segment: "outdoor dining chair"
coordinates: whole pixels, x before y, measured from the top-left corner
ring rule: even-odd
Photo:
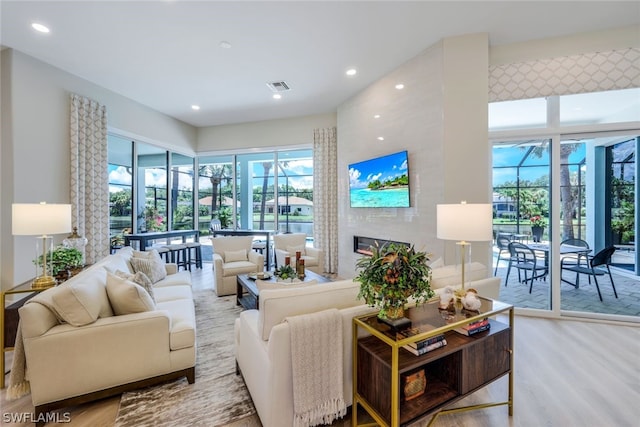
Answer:
[[[508,246],[511,240],[511,235],[507,234],[499,233],[496,238],[496,245],[499,251],[494,273],[495,277],[497,274],[498,265],[501,259],[501,254],[504,252],[509,253],[509,249]]]
[[[523,283],[530,282],[529,293],[532,293],[533,281],[544,277],[549,273],[544,261],[539,262],[533,250],[524,244],[517,242],[510,242],[508,246],[510,255],[509,263],[505,280],[505,286],[507,286],[509,275],[512,267],[518,269],[518,280]],[[521,271],[524,271],[524,280],[522,280]],[[531,277],[528,276],[530,272]]]
[[[603,301],[597,278],[597,276],[604,276],[606,273],[609,276],[615,297],[618,298],[616,289],[610,269],[611,258],[616,249],[614,246],[610,246],[603,249],[591,257],[588,256],[588,261],[587,265],[579,265],[563,266],[562,270],[570,271],[576,273],[575,283],[572,283],[565,279],[561,279],[564,281],[571,284],[577,288],[579,288],[579,278],[580,274],[584,274],[590,277],[593,276],[594,280],[600,300]]]

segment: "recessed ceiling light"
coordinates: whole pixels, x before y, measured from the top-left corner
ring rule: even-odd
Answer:
[[[196,111],[200,110],[200,106],[196,105],[193,105],[191,106],[192,110]]]
[[[31,24],[32,28],[37,31],[43,33],[49,33],[50,31],[50,29],[44,25],[39,23],[35,23],[35,22]]]
[[[282,98],[281,94],[274,94],[273,97],[273,99],[280,99]]]
[[[382,141],[384,140],[384,137],[380,136],[376,138],[379,140]]]
[[[400,83],[398,84],[396,84],[395,88],[399,90],[404,89],[405,85],[404,87],[404,84]]]
[[[355,68],[351,68],[346,71],[346,75],[349,76],[353,76],[357,74],[357,70]]]
[[[232,47],[231,43],[230,43],[226,41],[222,41],[219,43],[219,47],[225,49],[230,49]]]
[[[373,117],[376,119],[380,118],[381,117],[380,114],[375,114]]]

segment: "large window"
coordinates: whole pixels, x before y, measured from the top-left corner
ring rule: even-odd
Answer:
[[[220,156],[199,156],[199,178],[200,228],[204,234],[208,231],[210,219],[218,220],[223,228],[274,230],[282,232],[301,232],[313,236],[313,171],[312,150],[305,149]]]
[[[113,135],[108,135],[108,166],[109,198],[109,218],[110,236],[113,238],[121,234],[126,230],[133,230],[133,202],[132,197],[133,185],[133,141]],[[117,241],[116,244],[121,244],[123,241]]]
[[[194,158],[180,154],[171,153],[170,159],[171,165],[171,176],[170,180],[171,192],[171,214],[172,216],[171,229],[176,230],[188,230],[194,228],[194,212],[193,208],[194,196]]]
[[[500,262],[494,265],[496,273],[503,280],[499,299],[512,303],[519,308],[548,310],[560,315],[599,317],[628,320],[626,316],[640,316],[640,303],[633,295],[639,273],[637,247],[637,202],[635,197],[638,171],[635,159],[640,133],[640,88],[620,91],[563,96],[489,104],[490,136],[493,141],[493,184],[494,234],[508,234],[512,241],[523,243],[534,250],[538,265],[542,265],[545,273],[532,282],[523,285],[524,275],[522,270],[509,270],[509,255],[501,254]],[[603,300],[599,296],[593,277],[582,276],[578,284],[574,270],[562,269],[562,261],[584,263],[586,258],[577,259],[569,253],[566,244],[588,245],[590,256],[613,244],[616,248],[611,263],[614,283],[618,294],[616,299],[608,275],[597,277]],[[545,227],[540,237],[535,236],[532,219],[539,216]],[[498,260],[499,249],[494,247],[494,263]],[[525,112],[531,106],[531,115]]]

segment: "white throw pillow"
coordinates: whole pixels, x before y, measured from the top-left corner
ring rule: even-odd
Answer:
[[[156,301],[154,292],[153,283],[147,275],[141,271],[139,271],[133,274],[119,270],[116,270],[114,274],[119,277],[133,282],[143,287],[147,291],[154,302]]]
[[[291,289],[296,288],[305,287],[318,284],[316,280],[302,281],[284,282],[280,282],[264,281],[256,278],[256,285],[259,291],[270,289]]]
[[[287,246],[286,249],[289,253],[292,258],[292,263],[293,261],[294,263],[295,259],[296,252],[300,251],[302,256],[306,255],[305,249],[305,245],[301,245],[297,246]]]
[[[141,272],[145,274],[154,284],[161,280],[165,278],[167,275],[165,264],[161,259],[149,258],[139,258],[133,257],[130,261],[134,272]]]
[[[228,251],[224,252],[224,257],[225,263],[239,261],[247,261],[247,252],[246,248],[241,250],[233,251]]]
[[[114,312],[117,315],[122,315],[155,310],[156,307],[148,292],[138,284],[122,278],[107,272],[107,279],[106,290]]]
[[[103,285],[96,284],[90,285],[79,283],[58,287],[52,296],[52,302],[55,310],[61,319],[71,325],[76,326],[83,326],[94,322],[98,319],[101,309],[101,302],[105,296],[105,289]]]

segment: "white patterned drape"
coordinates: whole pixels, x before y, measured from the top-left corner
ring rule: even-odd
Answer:
[[[338,272],[338,225],[337,148],[337,129],[334,127],[325,129],[315,129],[313,143],[314,177],[313,181],[314,189],[314,239],[317,247],[324,251],[324,272],[333,273]]]
[[[78,233],[87,238],[88,242],[85,248],[85,262],[91,264],[109,254],[109,210],[107,136],[107,119],[106,108],[95,101],[75,94],[71,94],[70,123],[71,175],[72,224],[78,228]]]

